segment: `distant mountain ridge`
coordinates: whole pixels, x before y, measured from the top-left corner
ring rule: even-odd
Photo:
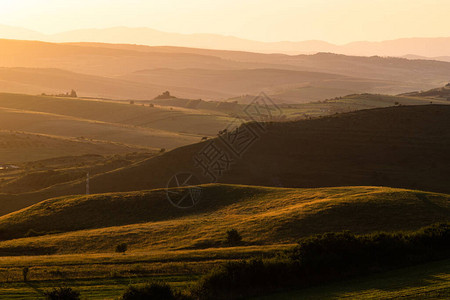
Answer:
[[[440,60],[440,57],[450,56],[450,37],[424,38],[404,38],[377,42],[357,41],[342,45],[337,45],[327,42],[314,40],[294,42],[290,41],[270,42],[263,42],[244,39],[232,36],[227,36],[215,34],[181,34],[164,32],[144,27],[138,28],[118,27],[99,29],[82,29],[63,32],[49,35],[22,28],[0,25],[0,38],[31,40],[38,40],[52,42],[93,42],[139,44],[153,46],[169,46],[190,47],[210,49],[235,50],[268,53],[301,54],[310,54],[320,52],[330,52],[339,54],[369,56],[377,55],[382,56],[396,56],[415,55]]]
[[[270,95],[281,95],[289,92],[288,98],[280,98],[281,102],[298,103],[360,93],[398,94],[418,90],[426,90],[447,84],[450,77],[450,63],[430,60],[411,60],[395,57],[369,57],[322,53],[311,55],[266,54],[237,51],[174,47],[157,47],[127,44],[83,43],[56,43],[22,40],[0,39],[0,91],[13,93],[52,94],[74,89],[82,96],[122,99],[150,99],[167,90],[178,97],[195,99],[222,100],[263,91]],[[319,92],[312,98],[298,89],[311,88]]]

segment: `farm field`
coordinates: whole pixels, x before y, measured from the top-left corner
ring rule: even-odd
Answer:
[[[149,282],[165,282],[176,289],[184,289],[190,286],[203,274],[218,264],[248,257],[259,256],[271,257],[277,252],[289,249],[292,245],[274,245],[202,250],[179,251],[150,254],[146,253],[122,254],[64,255],[58,256],[0,258],[0,277],[2,288],[0,292],[1,299],[34,299],[42,297],[42,292],[60,286],[69,286],[81,292],[82,297],[90,299],[117,299],[130,284],[137,285]],[[413,299],[419,297],[434,299],[445,299],[450,293],[450,260],[443,260],[385,272],[363,277],[326,284],[322,286],[252,298],[265,300],[276,299],[390,299],[400,298]],[[21,283],[21,270],[23,266],[31,266],[29,283]],[[6,270],[10,272],[5,278]]]

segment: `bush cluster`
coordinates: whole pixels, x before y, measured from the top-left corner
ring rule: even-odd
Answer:
[[[123,296],[123,300],[140,299],[241,299],[289,288],[300,288],[344,278],[382,271],[404,266],[450,257],[450,223],[433,225],[411,233],[398,232],[392,233],[377,233],[365,235],[356,235],[348,232],[328,233],[303,239],[295,248],[275,258],[269,259],[255,259],[237,262],[230,262],[220,266],[201,278],[199,282],[183,294],[174,291],[166,284],[154,283],[139,287],[130,286]],[[230,231],[232,236],[236,236],[237,231]]]
[[[191,291],[194,298],[199,299],[237,299],[256,295],[288,287],[300,288],[328,281],[356,276],[429,261],[450,257],[450,224],[437,224],[412,233],[378,233],[367,235],[356,235],[348,232],[334,233],[329,233],[304,239],[291,251],[282,256],[267,260],[254,260],[228,263],[214,270],[209,274],[203,277]]]
[[[69,287],[61,287],[56,289],[56,288],[51,291],[44,292],[44,295],[46,299],[53,300],[62,300],[60,299],[69,300],[76,300],[80,299],[80,292],[76,291]]]
[[[172,290],[168,285],[164,284],[155,283],[151,283],[144,286],[130,286],[125,292],[122,297],[123,300],[132,300],[145,299],[166,300],[176,300],[175,296]]]

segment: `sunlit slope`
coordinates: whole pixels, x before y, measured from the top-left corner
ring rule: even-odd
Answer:
[[[92,99],[68,98],[45,96],[33,96],[29,95],[0,93],[0,107],[5,108],[45,113],[89,120],[147,128],[170,131],[200,134],[206,134],[210,133],[215,134],[226,125],[229,119],[225,114],[217,112],[213,114],[209,111],[163,107],[151,107],[138,104],[133,105],[123,102],[117,102]]]
[[[69,197],[50,199],[25,209],[0,218],[0,228],[3,238],[15,238],[27,235],[47,235],[0,242],[0,253],[8,248],[15,247],[19,249],[45,248],[54,249],[58,252],[110,251],[117,242],[128,242],[131,249],[205,247],[222,245],[225,231],[232,228],[239,230],[247,243],[291,243],[303,236],[321,232],[347,230],[358,232],[405,230],[413,229],[436,222],[449,220],[450,195],[409,190],[375,187],[348,187],[305,189],[293,189],[227,185],[207,185],[202,187],[203,192],[199,204],[192,209],[184,210],[173,207],[167,200],[165,190]]]
[[[163,107],[153,107],[123,103],[93,100],[86,100],[71,98],[62,98],[46,96],[34,96],[15,94],[0,94],[0,128],[8,130],[17,130],[35,133],[55,135],[69,137],[80,137],[97,140],[103,140],[145,147],[164,148],[173,148],[199,141],[202,136],[215,135],[219,130],[224,129],[230,118],[218,112],[214,113],[187,109]]]
[[[370,94],[357,94],[353,95],[348,95],[335,99],[331,99],[324,102],[332,104],[333,103],[344,105],[358,105],[361,109],[366,108],[385,107],[397,105],[415,105],[438,104],[445,104],[449,106],[450,102],[445,99],[432,99],[424,97],[415,97],[407,95],[398,95],[394,96],[390,95]]]
[[[13,110],[0,108],[0,127],[6,130],[15,130],[32,133],[58,136],[64,138],[74,138],[118,143],[128,147],[157,148],[173,148],[184,144],[188,144],[199,140],[201,138],[192,136],[179,134],[173,132],[157,130],[149,128],[137,128],[133,126],[124,126],[120,124],[108,123],[49,114],[18,110]]]

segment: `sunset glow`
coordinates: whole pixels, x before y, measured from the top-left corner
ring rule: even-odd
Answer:
[[[145,27],[163,31],[181,33],[211,33],[234,36],[261,41],[279,41],[322,40],[335,43],[345,43],[358,40],[376,41],[406,37],[428,37],[449,36],[450,20],[448,16],[450,9],[450,0],[380,0],[374,1],[362,0],[248,0],[244,1],[234,0],[217,0],[213,1],[195,0],[191,1],[177,0],[160,1],[120,0],[65,1],[45,0],[24,0],[20,1],[0,0],[0,25],[18,26],[46,33],[52,33],[83,28],[102,28],[118,26]]]

